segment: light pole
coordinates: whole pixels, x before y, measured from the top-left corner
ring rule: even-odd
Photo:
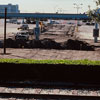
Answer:
[[[74,6],[76,7],[73,7],[77,9],[77,15],[79,13],[79,9],[83,8],[81,6],[84,4],[78,4],[74,3]],[[78,33],[78,20],[77,18],[77,23],[76,30]]]
[[[57,4],[54,8],[54,13],[57,13],[56,7],[57,9],[58,5]]]
[[[61,12],[60,13],[64,10],[62,8],[58,8],[57,12]]]
[[[69,10],[63,10],[63,13],[67,12]]]
[[[88,4],[89,12],[91,10],[91,6],[89,5]]]
[[[5,15],[4,28],[4,54],[6,54],[6,25],[7,13],[7,8],[5,8]]]

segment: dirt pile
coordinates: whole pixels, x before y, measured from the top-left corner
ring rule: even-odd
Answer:
[[[23,40],[14,40],[9,38],[9,39],[6,40],[6,47],[9,48],[36,48],[51,49],[57,49],[61,50],[59,49],[66,50],[80,50],[93,51],[95,49],[94,46],[87,43],[83,41],[71,39],[69,39],[66,41],[62,43],[58,43],[52,39],[45,38],[41,40],[38,41],[34,40],[29,41]],[[2,44],[3,46],[3,42],[2,40]]]
[[[69,40],[62,43],[62,47],[63,49],[74,50],[80,50],[93,51],[94,50],[94,46],[87,43],[88,42],[77,40],[69,39]]]
[[[0,48],[3,48],[3,41],[0,41]]]
[[[45,38],[41,40],[37,41],[38,40],[25,41],[27,40],[14,40],[10,38],[9,37],[6,41],[6,47],[9,48],[38,48],[51,49],[60,49],[61,48],[60,43],[58,43],[51,39]],[[2,45],[3,45],[3,44],[2,43]]]
[[[28,47],[27,44],[25,40],[14,40],[10,38],[9,37],[6,41],[6,47],[9,48],[20,48],[24,47],[27,48]]]
[[[41,40],[42,47],[46,49],[60,49],[61,48],[60,43],[55,42],[54,40],[45,38],[46,39]]]
[[[60,49],[61,48],[60,43],[55,42],[54,40],[45,38],[45,39],[40,40],[38,41],[34,40],[27,42],[29,47],[32,48],[38,48],[51,49]]]
[[[27,42],[28,48],[42,48],[42,45],[40,40],[38,40],[40,41],[32,40]]]

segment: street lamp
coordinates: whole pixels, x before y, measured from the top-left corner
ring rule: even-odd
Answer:
[[[83,8],[81,6],[84,4],[78,4],[74,3],[75,7],[73,7],[77,9],[77,15],[79,11],[79,9]]]
[[[69,10],[63,10],[63,13],[67,12]]]
[[[60,13],[64,10],[62,8],[58,8],[57,12],[61,12]]]
[[[90,12],[91,8],[90,10],[91,6],[89,4],[88,6]]]
[[[73,7],[77,9],[77,15],[79,13],[79,9],[83,8],[81,6],[84,4],[78,4],[74,3],[74,6],[76,7]],[[77,23],[76,30],[78,33],[78,20],[77,18]]]
[[[57,4],[54,8],[54,13],[58,12],[56,11],[58,10],[56,10],[58,6]]]

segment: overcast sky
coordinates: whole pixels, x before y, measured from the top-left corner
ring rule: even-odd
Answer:
[[[68,13],[76,13],[76,9],[74,7],[73,3],[81,4],[81,3],[83,4],[82,9],[79,10],[79,13],[82,13],[87,11],[88,9],[88,5],[91,5],[91,8],[95,8],[95,5],[94,0],[0,0],[0,4],[2,5],[3,4],[9,4],[7,3],[18,4],[19,6],[19,8],[21,12],[27,12],[25,13],[30,12],[30,13],[34,12],[32,13],[36,12],[47,13],[47,12],[49,13],[53,13],[57,11],[58,9],[59,13],[61,9],[61,12]]]

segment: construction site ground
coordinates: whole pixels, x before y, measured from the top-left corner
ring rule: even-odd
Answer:
[[[80,31],[76,32],[76,29],[74,25],[65,24],[67,25],[61,24],[57,24],[59,25],[55,25],[51,28],[49,28],[49,30],[44,33],[41,33],[40,38],[40,40],[46,38],[52,39],[59,43],[62,42],[66,41],[71,38],[73,39],[74,38],[78,38],[80,40],[85,41],[92,45],[93,45],[97,46],[95,47],[95,51],[89,51],[73,50],[64,50],[48,49],[41,49],[37,48],[39,49],[33,48],[35,49],[18,48],[7,48],[6,50],[7,54],[5,56],[3,53],[3,48],[0,48],[0,58],[10,58],[27,59],[40,59],[38,60],[43,59],[63,59],[78,60],[83,59],[96,60],[100,60],[100,47],[99,49],[100,42],[100,38],[98,38],[98,43],[94,43],[93,32],[93,30],[94,26],[88,26],[83,24],[82,26],[79,26],[79,30]],[[13,34],[11,33],[16,31],[16,28],[18,28],[18,25],[9,24],[7,27],[7,38],[9,37],[13,37]],[[3,39],[3,25],[1,25],[2,28],[0,28],[1,34],[0,33],[0,37],[1,41]],[[36,37],[32,36],[31,39],[33,39]],[[31,26],[32,29],[33,27],[33,25],[29,25]],[[70,35],[72,35],[73,33],[73,36]],[[12,32],[11,31],[12,29]],[[74,33],[73,32],[74,30]]]

